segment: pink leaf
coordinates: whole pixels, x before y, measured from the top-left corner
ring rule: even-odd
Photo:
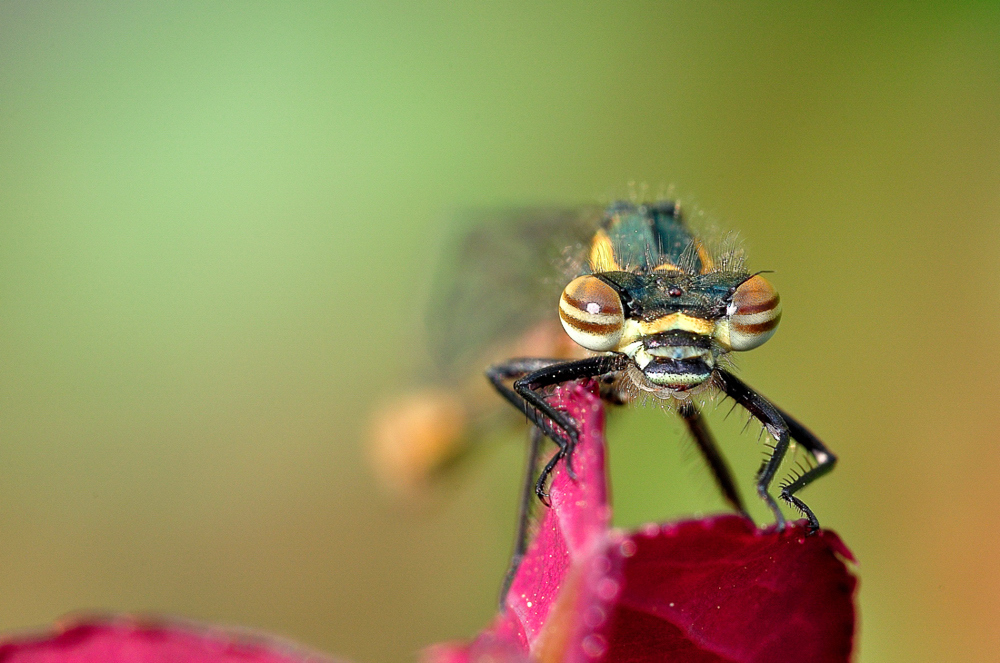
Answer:
[[[844,563],[854,559],[836,534],[826,531],[806,538],[803,523],[792,523],[784,533],[759,529],[751,522],[735,514],[663,525],[651,525],[631,533],[610,530],[604,459],[603,408],[593,385],[571,385],[556,391],[551,402],[578,421],[582,438],[572,460],[579,481],[570,480],[563,463],[556,469],[550,490],[552,508],[543,512],[536,535],[514,580],[503,613],[471,643],[439,645],[424,653],[430,663],[522,662],[561,663],[638,663],[648,661],[743,663],[796,661],[841,662],[850,660],[855,623],[854,596],[856,581]]]
[[[581,638],[574,630],[583,627],[573,616],[582,609],[577,603],[589,600],[590,590],[608,570],[596,566],[606,543],[610,512],[607,501],[603,438],[604,410],[594,385],[571,384],[558,390],[550,402],[564,410],[578,422],[586,443],[580,444],[571,458],[578,481],[571,481],[562,462],[555,471],[549,491],[552,508],[544,510],[535,536],[507,595],[505,611],[497,617],[492,626],[469,645],[451,644],[434,647],[425,652],[425,660],[437,663],[460,663],[489,660],[506,663],[526,661],[532,656],[539,660],[560,660],[565,646],[578,646]]]
[[[120,616],[104,618],[82,618],[63,625],[51,633],[17,637],[6,637],[0,640],[0,663],[335,663],[331,658],[302,649],[283,641],[255,634],[197,625],[189,622],[160,620],[156,621]]]

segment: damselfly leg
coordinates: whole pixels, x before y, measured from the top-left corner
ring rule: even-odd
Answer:
[[[727,371],[718,368],[715,375],[718,387],[742,406],[755,418],[762,423],[767,431],[776,441],[770,456],[761,466],[756,477],[757,493],[766,503],[774,515],[778,531],[784,531],[785,520],[776,501],[769,491],[770,485],[788,449],[790,438],[801,444],[814,459],[817,465],[783,487],[780,493],[780,498],[801,512],[809,520],[809,534],[819,530],[819,523],[812,511],[802,500],[794,496],[795,492],[832,470],[836,462],[836,456],[806,428],[773,405],[750,387]]]
[[[710,469],[717,486],[727,502],[737,511],[744,515],[748,515],[747,509],[739,493],[731,471],[725,459],[718,448],[698,408],[691,402],[678,407],[678,414],[685,422],[699,450],[703,456]]]
[[[518,569],[527,551],[535,478],[535,474],[541,449],[543,434],[538,427],[532,426],[530,434],[530,441],[519,505],[517,530],[514,548],[506,575],[503,582],[499,596],[500,611],[504,611],[506,597]]]
[[[567,472],[575,479],[572,468],[571,456],[579,435],[576,424],[569,416],[550,405],[545,398],[544,388],[580,379],[592,378],[619,370],[627,364],[625,358],[618,355],[605,355],[573,361],[528,358],[514,359],[492,367],[487,372],[487,377],[501,395],[523,413],[536,426],[559,446],[559,450],[544,467],[535,485],[535,494],[547,505],[546,481],[560,459],[567,458]],[[506,385],[506,381],[514,378],[513,389]]]

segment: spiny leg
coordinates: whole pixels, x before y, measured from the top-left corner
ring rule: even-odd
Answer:
[[[526,416],[533,425],[559,446],[557,453],[549,460],[534,486],[537,497],[548,507],[548,495],[544,490],[544,481],[554,468],[559,459],[565,455],[572,439],[569,429],[575,430],[575,426],[563,414],[545,403],[546,407],[554,412],[556,416],[548,416],[542,413],[517,392],[506,386],[505,380],[518,379],[559,363],[559,360],[528,358],[512,360],[489,368],[486,375],[497,391]],[[533,467],[529,475],[535,471]]]
[[[555,464],[566,452],[568,442],[556,429],[564,432],[569,437],[566,427],[560,425],[557,418],[563,418],[561,413],[555,410],[557,417],[545,417],[524,398],[505,384],[505,380],[517,379],[534,373],[544,368],[560,363],[559,360],[531,358],[513,360],[488,368],[486,375],[497,391],[509,402],[524,414],[533,425],[559,446],[559,450],[547,464],[535,487],[536,496],[548,507],[548,496],[544,489],[544,477],[551,472]]]
[[[499,597],[500,612],[504,612],[506,607],[506,598],[516,574],[527,550],[532,501],[532,495],[535,482],[534,475],[537,467],[543,434],[538,427],[532,426],[530,436],[530,443],[519,505],[517,530],[514,548],[508,570],[503,582]]]
[[[836,464],[837,458],[815,435],[795,419],[779,408],[776,408],[788,426],[790,436],[805,448],[816,461],[817,465],[783,486],[780,495],[781,499],[791,504],[803,514],[809,520],[809,534],[818,531],[820,527],[819,523],[812,511],[802,500],[794,496],[794,494],[820,477],[830,472]]]
[[[758,495],[764,500],[774,515],[776,526],[779,532],[785,530],[785,519],[776,501],[768,490],[781,463],[789,447],[789,428],[778,410],[765,399],[733,375],[721,369],[716,369],[716,385],[741,405],[755,418],[762,423],[769,433],[776,441],[770,457],[763,463],[757,473],[756,482]]]
[[[552,413],[558,414],[568,425],[554,419],[566,434],[566,446],[560,444],[560,451],[550,459],[541,472],[536,485],[536,493],[540,496],[545,495],[544,486],[559,460],[565,457],[567,474],[573,479],[577,480],[572,465],[572,454],[578,442],[579,432],[574,421],[568,416],[552,407],[540,391],[548,387],[579,379],[597,377],[604,374],[621,369],[626,361],[622,355],[606,355],[552,365],[538,370],[515,381],[514,390],[527,401],[531,403],[550,418]]]
[[[519,410],[561,448],[542,470],[535,487],[539,499],[546,502],[545,482],[561,458],[567,458],[567,472],[575,479],[571,463],[571,454],[578,440],[579,432],[572,418],[550,405],[541,391],[547,387],[579,379],[595,377],[620,369],[627,360],[622,355],[601,355],[580,360],[560,362],[548,359],[516,359],[491,367],[487,372],[487,377],[501,395]],[[505,381],[514,378],[513,390],[505,385]]]
[[[697,445],[708,465],[715,481],[727,502],[737,511],[749,518],[749,515],[737,488],[734,478],[728,464],[718,448],[700,412],[696,406],[690,403],[685,403],[678,408],[678,413],[685,422]]]

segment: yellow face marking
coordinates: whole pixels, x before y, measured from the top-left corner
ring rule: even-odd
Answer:
[[[714,329],[714,322],[700,318],[693,317],[680,313],[674,313],[650,322],[638,322],[638,328],[643,335],[650,335],[667,331],[680,330],[703,335],[711,334]]]
[[[589,259],[591,270],[596,273],[614,271],[623,271],[621,267],[618,263],[614,255],[614,248],[610,238],[607,234],[605,230],[601,229],[595,235],[592,241]]]
[[[653,271],[672,272],[677,272],[681,271],[679,267],[671,263],[664,263],[656,267],[655,267]]]
[[[679,330],[701,335],[712,335],[715,329],[715,322],[686,315],[682,313],[674,313],[649,322],[632,320],[626,320],[624,331],[615,351],[628,354],[626,347],[640,341],[643,337],[669,331]]]

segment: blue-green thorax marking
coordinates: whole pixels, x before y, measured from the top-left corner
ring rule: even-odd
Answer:
[[[627,203],[614,203],[606,212],[603,228],[611,241],[616,261],[624,270],[639,272],[650,271],[667,263],[690,273],[699,273],[704,269],[694,236],[682,221],[679,210],[673,203],[644,206],[638,206]]]

